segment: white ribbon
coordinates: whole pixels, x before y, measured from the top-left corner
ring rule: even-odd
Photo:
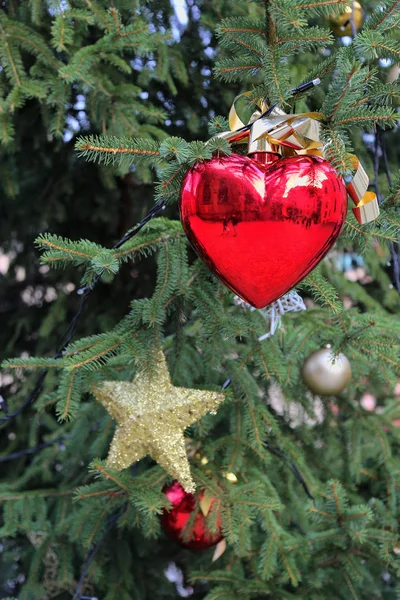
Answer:
[[[243,306],[248,308],[252,311],[257,310],[262,314],[269,326],[269,331],[258,338],[260,342],[270,337],[275,334],[276,330],[281,328],[282,324],[282,316],[287,312],[297,312],[306,310],[306,307],[302,298],[296,291],[292,290],[268,306],[262,309],[257,309],[246,302],[236,295],[234,298],[234,303],[239,306]]]

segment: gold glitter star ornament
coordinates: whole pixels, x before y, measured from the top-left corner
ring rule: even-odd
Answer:
[[[152,372],[143,371],[138,373],[132,382],[104,382],[101,386],[92,388],[93,394],[115,420],[117,425],[114,437],[111,444],[107,461],[110,466],[121,471],[148,454],[172,476],[180,482],[186,492],[193,492],[195,487],[191,474],[185,447],[184,430],[208,412],[215,412],[218,406],[224,399],[224,393],[176,387],[172,385],[164,354],[158,350]]]

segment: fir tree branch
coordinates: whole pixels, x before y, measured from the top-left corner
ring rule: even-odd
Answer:
[[[341,102],[346,95],[352,82],[352,78],[354,74],[358,72],[358,68],[354,67],[353,68],[347,75],[347,80],[340,95],[335,104],[329,116],[333,121],[336,114],[340,107],[341,103]]]
[[[10,46],[7,40],[5,38],[4,43],[4,47],[5,47],[8,59],[8,64],[10,65],[14,78],[16,85],[20,87],[22,83],[20,75],[16,66],[12,55],[10,50]]]
[[[349,589],[351,593],[353,600],[360,600],[358,595],[348,575],[344,569],[343,571],[343,575]]]
[[[294,8],[299,9],[304,9],[304,10],[308,9],[324,7],[338,6],[342,6],[343,4],[343,0],[319,0],[321,1],[312,2],[308,2],[306,1],[294,6]]]
[[[372,30],[380,29],[382,25],[393,16],[393,13],[399,11],[400,4],[400,0],[394,0],[391,5],[392,6],[387,7],[383,7],[383,8],[380,12],[380,17],[371,19],[372,23],[367,22],[367,27]]]
[[[87,557],[81,572],[81,575],[74,593],[72,600],[80,600],[82,587],[91,563],[106,540],[110,532],[118,520],[124,513],[126,510],[126,505],[121,512],[115,513],[109,520],[105,532],[102,537],[92,549]]]
[[[264,36],[266,36],[266,34],[264,30],[260,28],[261,29],[254,28],[236,27],[220,26],[222,27],[218,28],[218,32],[222,34],[227,33],[252,33]]]
[[[93,471],[101,474],[105,479],[113,481],[116,485],[124,491],[129,492],[128,488],[120,481],[114,476],[113,476],[111,472],[104,467],[102,463],[94,462],[93,465],[92,469]]]
[[[341,125],[356,124],[368,124],[371,122],[381,124],[387,123],[389,127],[390,126],[394,125],[395,119],[393,113],[387,114],[388,115],[382,114],[380,115],[369,113],[368,114],[359,116],[349,116],[345,118],[339,119],[335,121],[335,124],[339,126]]]
[[[9,494],[6,492],[0,492],[0,502],[23,500],[26,498],[54,498],[67,496],[71,496],[74,494],[74,490],[30,490],[25,492],[17,494]]]
[[[241,46],[252,53],[256,54],[261,57],[263,57],[264,53],[262,52],[253,45],[238,38],[233,36],[229,36],[229,45],[232,46],[236,45]]]
[[[94,287],[101,278],[102,274],[101,272],[94,280],[91,285],[78,291],[81,295],[80,303],[77,311],[61,337],[62,341],[60,344],[59,349],[52,358],[59,359],[64,356],[64,352],[74,336],[79,322],[82,316],[91,293]],[[19,415],[25,408],[36,400],[42,391],[43,385],[48,373],[47,368],[39,377],[32,391],[20,407],[12,413],[8,412],[6,403],[1,404],[6,416],[0,418],[0,425],[10,421]],[[119,248],[138,233],[146,224],[153,217],[159,212],[165,208],[164,204],[156,205],[140,223],[123,237],[113,248],[117,249]]]
[[[319,271],[313,270],[312,275],[308,275],[304,282],[308,286],[315,289],[318,298],[331,308],[332,312],[339,316],[342,309],[338,301],[336,290],[323,278]]]
[[[179,239],[184,236],[183,230],[175,233],[171,234],[148,236],[147,240],[139,243],[130,245],[120,251],[115,253],[116,258],[120,259],[121,258],[150,248],[156,245],[165,243],[171,240]]]
[[[108,163],[118,161],[121,156],[130,155],[140,158],[148,158],[153,159],[160,156],[158,145],[145,139],[119,139],[115,137],[104,137],[100,139],[95,136],[91,136],[88,138],[78,138],[75,148],[79,152],[79,156],[83,157],[90,161],[96,161]]]
[[[98,20],[102,23],[105,28],[106,29],[110,29],[111,26],[100,9],[96,7],[95,3],[90,0],[84,0],[85,3],[92,12],[97,16]]]
[[[116,341],[102,350],[98,351],[92,357],[92,355],[84,359],[80,359],[78,362],[74,362],[68,367],[71,371],[82,367],[91,363],[95,363],[99,364],[98,361],[105,356],[113,355],[114,350],[120,346],[121,341]]]

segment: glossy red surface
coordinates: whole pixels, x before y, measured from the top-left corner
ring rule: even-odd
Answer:
[[[302,156],[280,159],[270,154],[271,164],[263,164],[254,158],[233,154],[228,157],[215,157],[209,161],[197,164],[187,173],[181,189],[180,210],[183,226],[191,244],[213,273],[236,294],[259,309],[278,299],[293,287],[312,270],[334,244],[343,226],[347,208],[347,193],[343,182],[329,162],[314,156]]]
[[[196,516],[190,540],[185,542],[181,536],[183,530],[193,512],[196,503],[194,495],[190,493],[186,493],[180,484],[176,481],[165,490],[165,494],[172,505],[171,511],[164,510],[160,518],[162,526],[165,532],[177,542],[184,547],[194,550],[202,550],[213,546],[219,542],[222,538],[222,531],[217,535],[210,534],[206,529],[206,520],[202,512],[199,510]],[[204,495],[201,493],[200,498]],[[210,510],[212,510],[213,502]]]

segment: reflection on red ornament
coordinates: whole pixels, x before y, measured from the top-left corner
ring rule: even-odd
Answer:
[[[298,156],[280,159],[274,153],[269,164],[261,164],[258,155],[254,158],[233,154],[196,164],[187,174],[182,185],[180,203],[181,220],[188,238],[199,255],[218,278],[240,297],[257,308],[262,308],[279,298],[293,287],[313,269],[333,245],[341,231],[347,211],[347,192],[343,182],[329,162],[315,156]]]
[[[171,511],[164,510],[160,518],[163,529],[166,533],[183,547],[193,550],[202,550],[216,545],[223,538],[221,529],[220,516],[217,521],[218,529],[218,533],[214,534],[210,533],[206,528],[206,518],[199,508],[197,512],[189,540],[185,541],[182,536],[183,531],[196,506],[196,500],[194,495],[185,491],[178,481],[176,481],[166,489],[165,493],[172,506]],[[213,499],[210,510],[212,510],[216,499]],[[200,494],[200,500],[204,495],[204,490]]]

